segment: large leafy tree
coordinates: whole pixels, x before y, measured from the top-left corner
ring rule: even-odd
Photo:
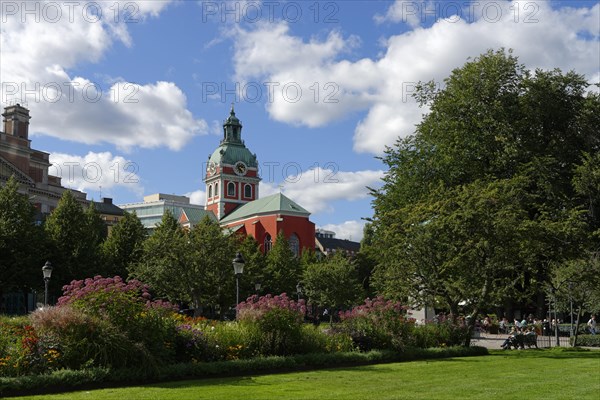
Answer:
[[[25,195],[18,193],[18,183],[12,176],[0,190],[0,302],[3,294],[9,291],[41,286],[41,267],[44,261],[45,253],[43,242],[43,230],[34,222],[35,209]]]
[[[282,231],[277,235],[275,243],[267,255],[266,259],[265,278],[265,292],[276,294],[285,293],[290,294],[296,292],[296,286],[301,277],[301,265],[298,259],[294,254],[290,247],[289,242],[285,237]]]
[[[232,238],[224,235],[220,225],[206,217],[190,231],[184,230],[171,213],[167,212],[154,232],[144,243],[142,260],[133,267],[133,274],[149,284],[161,295],[175,301],[189,304],[198,314],[205,307],[218,307],[222,310],[226,310],[233,305],[235,297],[234,277],[232,263],[235,251],[235,244]]]
[[[49,257],[54,266],[51,283],[56,282],[54,292],[72,280],[85,278],[104,273],[103,267],[101,246],[104,236],[105,227],[97,211],[92,206],[85,211],[81,204],[76,200],[71,191],[67,190],[63,194],[56,208],[47,218],[45,224],[45,231],[49,241],[50,251]]]
[[[135,263],[140,261],[143,253],[143,243],[147,236],[146,230],[134,211],[132,214],[126,211],[123,217],[112,229],[109,236],[103,244],[104,257],[106,261],[106,271],[107,275],[112,276],[116,275],[126,277],[129,273]]]
[[[181,271],[188,286],[188,294],[196,308],[201,304],[211,306],[218,306],[222,310],[226,310],[235,304],[235,277],[232,264],[235,253],[235,246],[234,237],[225,234],[217,222],[206,217],[190,231],[189,252],[191,258],[185,271]]]
[[[349,306],[353,304],[358,300],[362,300],[364,292],[361,284],[358,279],[356,267],[353,262],[341,253],[336,254],[327,258],[320,262],[315,262],[308,265],[304,271],[302,281],[305,293],[311,303],[315,304],[320,307],[327,307],[331,308]]]
[[[171,212],[166,211],[152,234],[143,244],[143,253],[141,259],[136,263],[130,266],[131,274],[151,286],[161,296],[167,297],[173,301],[187,300],[187,293],[182,289],[186,287],[185,277],[180,272],[187,268],[190,257],[188,253],[188,236]]]
[[[576,193],[573,183],[574,171],[582,162],[582,153],[596,154],[600,148],[598,113],[600,98],[595,94],[586,94],[588,85],[583,77],[573,72],[563,73],[559,70],[528,72],[509,51],[487,52],[452,72],[442,89],[430,83],[419,85],[416,98],[430,109],[414,133],[387,150],[382,159],[389,169],[381,189],[374,192],[373,247],[383,255],[377,267],[376,289],[387,294],[425,301],[443,300],[448,309],[457,312],[457,303],[470,304],[471,312],[500,302],[501,297],[515,298],[506,288],[518,288],[520,294],[536,295],[539,314],[544,306],[543,286],[549,280],[550,266],[567,260],[592,244],[591,227],[582,215],[584,195]]]
[[[244,271],[242,276],[240,279],[240,297],[243,299],[252,294],[258,294],[263,293],[262,287],[267,285],[266,284],[264,272],[266,265],[266,259],[261,250],[260,245],[252,236],[248,235],[239,242],[238,250],[242,255],[245,261]],[[261,283],[261,289],[259,293],[256,293],[255,284]]]

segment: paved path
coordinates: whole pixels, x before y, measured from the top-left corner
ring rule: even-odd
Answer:
[[[489,334],[485,333],[480,335],[480,337],[474,338],[471,339],[471,345],[480,346],[485,347],[489,349],[501,349],[501,345],[505,342],[504,341],[508,336],[508,334]],[[538,347],[542,348],[545,347],[556,347],[556,341],[555,337],[542,336],[538,336]],[[565,347],[569,346],[568,337],[560,337],[560,343],[561,347]]]

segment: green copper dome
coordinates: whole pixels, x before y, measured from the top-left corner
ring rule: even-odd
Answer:
[[[229,116],[223,125],[224,133],[224,137],[219,146],[215,150],[209,158],[209,164],[213,163],[217,165],[222,164],[228,164],[233,165],[239,161],[244,162],[248,167],[257,168],[258,166],[256,155],[252,154],[241,139],[241,134],[242,126],[234,111],[233,104]]]

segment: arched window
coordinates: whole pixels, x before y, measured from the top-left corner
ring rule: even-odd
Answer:
[[[247,198],[251,198],[252,196],[252,186],[249,184],[245,184],[244,189],[244,197]]]
[[[235,183],[231,182],[229,182],[227,186],[227,195],[230,196],[235,196]]]
[[[299,255],[300,249],[300,243],[299,239],[296,234],[292,234],[289,239],[289,242],[290,248],[296,257],[300,256]]]
[[[208,188],[208,198],[212,198],[212,193],[213,185],[209,185]]]
[[[214,186],[214,195],[215,197],[219,196],[219,191],[218,186],[219,188],[219,184],[217,181]]]
[[[268,232],[265,236],[264,241],[264,253],[267,254],[272,248],[272,238],[270,234]]]

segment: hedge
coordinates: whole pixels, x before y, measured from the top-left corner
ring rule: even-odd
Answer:
[[[577,338],[577,346],[588,347],[600,347],[600,335],[593,335],[589,334],[591,335],[579,335]],[[570,340],[571,346],[573,343],[574,338],[571,338]]]
[[[82,370],[60,370],[47,374],[0,378],[0,397],[17,396],[66,392],[75,390],[94,389],[109,387],[127,386],[177,380],[250,375],[297,371],[332,367],[360,365],[453,357],[479,356],[489,354],[486,348],[473,346],[424,349],[407,349],[403,352],[382,351],[333,353],[308,354],[284,357],[263,357],[252,359],[225,361],[177,364],[160,367],[158,371],[150,372],[146,369],[122,369],[94,368]]]

